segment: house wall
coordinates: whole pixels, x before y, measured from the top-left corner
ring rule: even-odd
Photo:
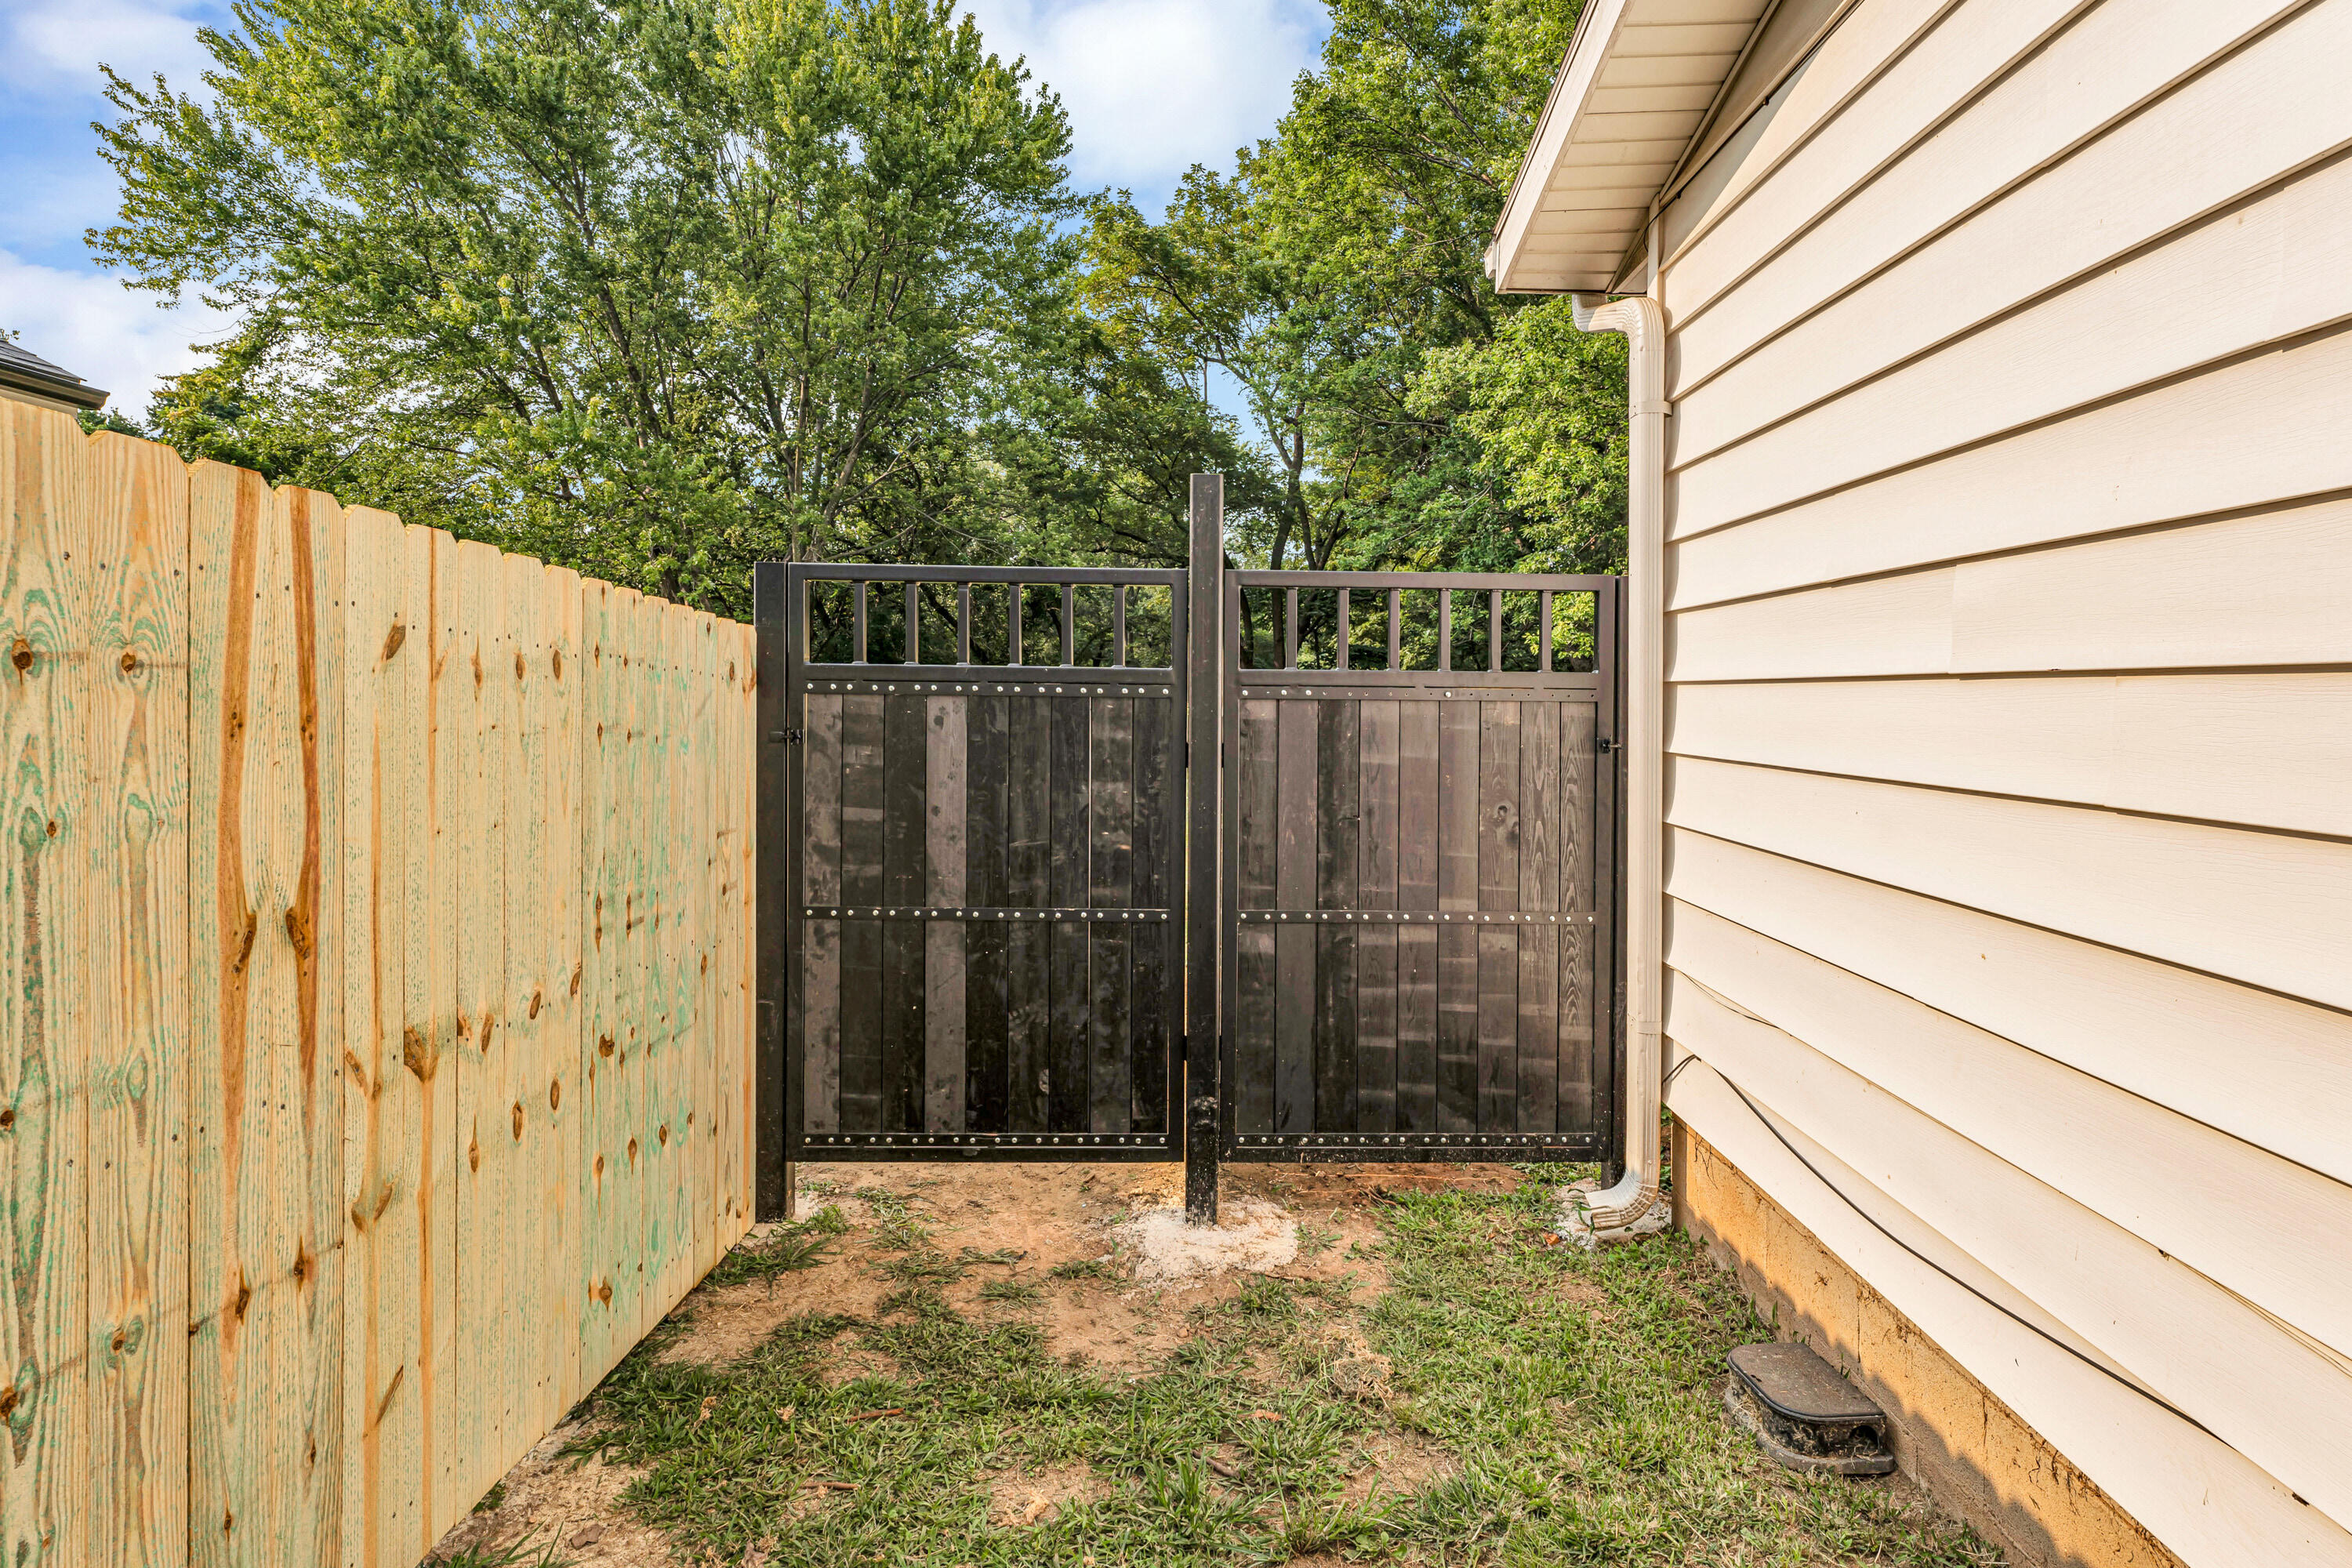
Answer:
[[[2122,1510],[2188,1563],[2352,1563],[2352,0],[1863,0],[1666,214],[1657,288],[1669,326],[1667,960],[1672,1110]]]

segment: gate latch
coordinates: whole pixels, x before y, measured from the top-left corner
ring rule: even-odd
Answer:
[[[1606,735],[1597,737],[1596,747],[1599,753],[1607,754],[1613,751],[1614,743],[1612,738]],[[793,731],[796,739],[798,731]]]
[[[781,743],[800,744],[803,741],[803,730],[797,728],[772,731],[769,737],[771,743]]]

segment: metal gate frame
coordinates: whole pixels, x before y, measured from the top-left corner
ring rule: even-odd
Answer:
[[[870,1162],[920,1160],[1034,1161],[1051,1160],[1171,1161],[1181,1157],[1183,1032],[1171,1019],[1168,1033],[1164,1130],[1157,1133],[908,1131],[810,1134],[796,1111],[803,1081],[804,1021],[793,1005],[793,965],[812,909],[801,902],[803,833],[802,717],[811,692],[946,695],[1110,695],[1168,702],[1174,712],[1177,787],[1181,788],[1190,652],[1186,572],[1162,569],[927,566],[806,562],[762,563],[755,571],[761,775],[755,817],[759,833],[760,1066],[757,1115],[761,1217],[781,1216],[790,1198],[786,1169],[805,1157]],[[1164,588],[1170,595],[1170,666],[1080,666],[1073,663],[1075,589]],[[1060,588],[1059,664],[972,665],[971,661],[973,588]],[[914,634],[897,662],[877,661],[867,645],[868,584],[903,585],[910,612],[929,583],[957,588],[957,663],[924,663]],[[808,659],[807,592],[819,582],[852,585],[854,661],[837,664]],[[1185,864],[1181,837],[1164,868],[1171,902],[1163,918],[1133,923],[1185,931]],[[1123,660],[1127,648],[1125,593],[1114,592],[1114,654]],[[1058,912],[1096,922],[1105,912],[1023,909],[1020,917],[1046,921]],[[1021,659],[1018,617],[1011,623],[1009,656]],[[955,918],[982,918],[976,908]]]
[[[1220,1163],[1262,1161],[1601,1160],[1612,1174],[1622,1163],[1619,1104],[1623,1061],[1622,741],[1623,580],[1617,577],[1228,571],[1223,553],[1222,475],[1192,477],[1190,569],[925,567],[855,563],[763,563],[755,573],[761,779],[757,806],[758,1218],[788,1215],[792,1163],[805,1152],[848,1160],[1185,1160],[1187,1213],[1213,1219]],[[1597,1137],[1531,1134],[1290,1135],[1244,1143],[1234,1134],[1232,1033],[1239,919],[1234,845],[1223,828],[1238,809],[1238,771],[1227,755],[1237,741],[1238,693],[1254,683],[1307,685],[1336,691],[1431,683],[1454,690],[1517,684],[1551,672],[1549,647],[1537,672],[1451,670],[1451,635],[1441,634],[1442,665],[1433,672],[1401,669],[1395,630],[1384,668],[1314,670],[1242,671],[1236,656],[1242,588],[1384,593],[1442,589],[1449,627],[1452,593],[1538,592],[1547,596],[1564,592],[1596,595],[1596,732],[1608,764],[1595,768],[1599,816],[1608,826],[1596,845],[1596,992],[1607,1000],[1606,1079],[1595,1084]],[[877,690],[1093,682],[1118,685],[1134,672],[1070,665],[1070,587],[1123,584],[1171,590],[1171,665],[1150,682],[1171,681],[1180,724],[1182,835],[1171,875],[1170,921],[1181,922],[1182,1013],[1169,1027],[1167,1131],[1160,1134],[1038,1134],[1016,1144],[1011,1135],[885,1134],[850,1144],[806,1145],[793,1112],[803,1047],[788,999],[804,917],[799,900],[802,749],[793,745],[810,679],[866,683]],[[902,663],[815,667],[806,661],[802,608],[809,582],[857,584],[857,648],[864,653],[866,584],[904,584],[910,602],[920,584],[1064,585],[1063,665],[971,666],[969,588],[959,598],[958,665],[922,665],[915,647]]]
[[[1455,1161],[1481,1158],[1557,1163],[1617,1160],[1622,1016],[1620,889],[1617,869],[1622,856],[1619,724],[1622,698],[1622,578],[1595,575],[1228,570],[1223,573],[1219,629],[1220,896],[1215,933],[1220,971],[1222,1100],[1218,1154],[1224,1163]],[[1531,686],[1565,692],[1591,691],[1596,705],[1596,820],[1609,826],[1594,846],[1595,1037],[1606,1041],[1593,1106],[1599,1131],[1591,1134],[1440,1132],[1239,1134],[1236,1126],[1235,1020],[1238,1016],[1240,908],[1239,866],[1240,704],[1254,688],[1293,698],[1528,691]],[[1556,670],[1548,637],[1534,671],[1503,670],[1501,598],[1507,593],[1538,593],[1540,624],[1552,628],[1558,594],[1590,594],[1595,600],[1595,668],[1589,674]],[[1348,626],[1352,595],[1370,593],[1385,597],[1388,634],[1385,663],[1377,668],[1352,667],[1345,637],[1337,647],[1336,668],[1298,667],[1298,594],[1337,591],[1339,624]],[[1281,592],[1282,667],[1244,667],[1241,660],[1242,595],[1252,588]],[[1433,669],[1407,668],[1402,658],[1400,603],[1405,592],[1438,594],[1438,665]],[[1487,668],[1456,670],[1453,664],[1453,600],[1456,594],[1479,594],[1487,603]],[[1433,923],[1451,918],[1434,911],[1417,918]],[[1391,921],[1417,919],[1401,910],[1388,912]]]

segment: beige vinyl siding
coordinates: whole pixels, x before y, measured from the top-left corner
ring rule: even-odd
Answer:
[[[2352,0],[1862,1],[1664,222],[1668,373],[1668,1036],[1702,1062],[1675,1076],[1668,1104],[2188,1562],[2352,1562]],[[2080,1353],[2070,1356],[1903,1253],[1805,1170],[1782,1136],[1885,1226]]]
[[[2152,1409],[2142,1394],[1985,1305],[1971,1290],[2003,1300],[2007,1283],[1919,1222],[1767,1102],[1756,1113],[1704,1058],[1685,1067],[1678,1049],[1671,1060],[1674,1110],[1982,1384],[2111,1496],[2128,1501],[2133,1517],[2191,1564],[2259,1563],[2287,1568],[2327,1568],[2346,1562],[2352,1538],[2225,1442]],[[1864,1219],[1838,1193],[1965,1283],[1940,1273]],[[1865,1357],[1878,1348],[1866,1341],[1854,1348]],[[1836,1194],[1814,1176],[1816,1170],[1836,1184]],[[2170,1424],[2152,1441],[2151,1422]]]

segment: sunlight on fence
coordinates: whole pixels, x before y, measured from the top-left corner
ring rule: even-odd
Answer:
[[[750,1224],[753,641],[749,628],[228,468],[113,434],[85,438],[67,416],[0,401],[0,1173],[9,1220],[0,1242],[15,1310],[0,1315],[12,1445],[0,1452],[0,1547],[8,1561],[411,1564],[680,1298]]]

